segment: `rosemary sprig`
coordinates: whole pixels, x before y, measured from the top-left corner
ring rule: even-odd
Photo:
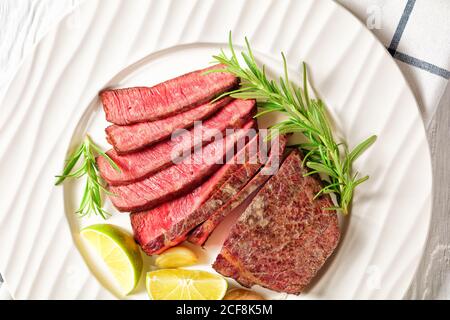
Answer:
[[[231,52],[231,57],[227,56],[223,50],[213,58],[226,67],[219,70],[211,70],[211,72],[229,72],[240,78],[240,87],[233,91],[225,93],[220,98],[227,95],[242,99],[256,99],[260,110],[256,117],[272,112],[281,112],[287,115],[288,119],[270,127],[278,130],[278,134],[297,133],[302,133],[309,142],[298,146],[305,154],[303,162],[311,171],[307,175],[319,173],[325,174],[328,178],[323,189],[315,195],[317,197],[323,194],[335,194],[338,206],[328,209],[335,210],[341,210],[342,214],[347,214],[353,197],[354,189],[369,178],[368,176],[360,177],[358,173],[352,173],[352,163],[377,140],[375,135],[362,142],[349,152],[346,144],[342,142],[336,142],[333,136],[330,122],[327,116],[326,106],[322,100],[311,98],[308,89],[308,76],[305,63],[303,63],[303,88],[298,87],[290,81],[287,69],[287,62],[284,54],[282,53],[284,76],[275,81],[267,78],[265,66],[259,67],[256,62],[250,45],[247,38],[245,38],[247,52],[240,52],[245,63],[242,67],[233,46],[231,32],[229,38],[229,48]]]
[[[106,188],[103,180],[100,175],[96,164],[95,157],[97,155],[101,156],[108,160],[108,161],[115,170],[120,171],[120,169],[114,161],[93,142],[91,138],[87,135],[81,145],[70,155],[62,174],[56,177],[57,179],[54,185],[59,185],[67,178],[75,178],[77,179],[86,176],[86,181],[83,196],[79,207],[76,213],[83,217],[91,214],[92,213],[99,215],[104,219],[111,215],[102,208],[102,191],[108,194],[111,194]],[[81,158],[83,159],[81,165],[76,169],[74,169]]]

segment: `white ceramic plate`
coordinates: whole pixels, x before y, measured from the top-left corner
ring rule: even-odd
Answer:
[[[1,104],[0,135],[0,269],[14,297],[20,299],[105,299],[119,297],[79,236],[80,226],[102,221],[97,219],[80,220],[73,213],[80,198],[80,183],[68,183],[63,187],[53,187],[54,175],[60,172],[67,155],[87,132],[106,149],[104,130],[106,123],[97,96],[98,91],[107,86],[151,85],[188,71],[206,66],[220,47],[225,47],[228,31],[232,30],[236,44],[242,44],[244,35],[249,37],[259,61],[266,63],[271,71],[279,72],[279,52],[284,50],[290,63],[291,77],[299,73],[299,61],[306,60],[312,71],[312,82],[330,108],[339,132],[352,146],[372,134],[379,134],[379,140],[355,165],[355,169],[371,175],[371,179],[359,188],[355,196],[352,214],[343,223],[343,236],[338,250],[309,291],[298,297],[275,293],[257,287],[266,297],[282,299],[401,298],[407,289],[420,259],[427,234],[431,211],[431,166],[424,128],[414,97],[396,65],[383,47],[359,21],[341,7],[329,0],[249,1],[194,0],[190,1],[87,1],[76,11],[65,18],[36,48],[20,69]],[[229,222],[220,227],[204,250],[198,249],[201,259],[201,268],[208,269],[229,226]],[[116,213],[108,201],[106,207],[115,214],[108,222],[129,228],[128,215]],[[147,298],[142,285],[131,298]],[[152,259],[147,259],[147,271]]]

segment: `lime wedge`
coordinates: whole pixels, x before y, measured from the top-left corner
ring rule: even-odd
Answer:
[[[160,269],[160,270],[148,272],[146,276],[146,286],[150,299],[155,300],[219,300],[223,298],[227,290],[227,283],[225,279],[219,275],[199,270],[169,269]]]
[[[102,258],[110,271],[123,291],[125,295],[129,294],[136,286],[139,280],[142,271],[143,263],[142,257],[138,246],[130,234],[120,228],[109,224],[98,224],[87,227],[81,230],[81,234]]]
[[[193,251],[187,248],[182,246],[177,246],[179,247],[174,247],[167,250],[157,257],[155,261],[155,265],[160,268],[175,268],[193,265],[199,260]]]

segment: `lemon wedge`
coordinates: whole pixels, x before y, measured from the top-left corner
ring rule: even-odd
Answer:
[[[148,272],[146,276],[146,286],[150,299],[155,300],[219,300],[223,298],[227,290],[227,283],[225,279],[219,275],[199,270],[171,269],[162,269],[154,271]]]

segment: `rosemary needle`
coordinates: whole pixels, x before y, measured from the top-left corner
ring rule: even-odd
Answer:
[[[83,196],[79,207],[76,213],[83,217],[91,214],[92,213],[99,215],[104,219],[111,215],[102,208],[102,191],[110,195],[110,192],[105,188],[105,183],[101,177],[95,159],[96,155],[104,157],[111,165],[115,170],[120,171],[120,169],[114,161],[93,142],[91,138],[87,135],[79,147],[72,153],[67,161],[62,174],[56,177],[57,179],[54,185],[60,185],[66,178],[75,178],[77,179],[86,176],[86,181]],[[83,160],[76,170],[75,167],[80,161],[81,158]]]
[[[324,187],[317,193],[316,197],[325,194],[335,194],[338,206],[328,209],[339,210],[344,214],[348,213],[353,197],[354,189],[369,178],[368,176],[360,177],[358,173],[352,173],[352,165],[355,160],[376,141],[376,135],[372,136],[359,144],[350,152],[345,142],[336,142],[333,136],[330,122],[327,117],[326,106],[322,100],[311,98],[308,89],[308,76],[305,63],[303,63],[303,88],[298,87],[289,80],[286,57],[282,54],[284,74],[278,81],[270,80],[266,77],[265,67],[260,68],[256,62],[250,45],[246,37],[246,51],[240,53],[245,63],[242,67],[233,46],[231,32],[229,38],[229,48],[231,52],[231,57],[227,56],[222,49],[220,54],[212,57],[225,67],[208,72],[229,72],[240,78],[240,88],[223,94],[219,98],[229,95],[235,98],[246,99],[256,99],[260,110],[256,117],[273,112],[281,112],[287,115],[289,119],[279,122],[270,128],[278,130],[279,134],[296,133],[302,133],[309,142],[298,146],[305,154],[303,162],[311,170],[307,175],[319,173],[324,174],[329,178],[324,181]]]

